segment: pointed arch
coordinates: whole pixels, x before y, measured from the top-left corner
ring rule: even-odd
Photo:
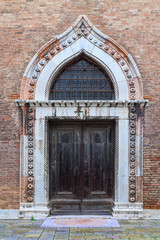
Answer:
[[[82,53],[79,57],[70,62],[61,69],[61,70],[53,80],[50,90],[49,97],[50,100],[114,100],[115,98],[114,88],[111,80],[108,74],[98,64],[94,62],[84,54]]]
[[[103,67],[104,70],[110,75],[116,91],[116,100],[138,100],[143,99],[143,94],[140,73],[133,59],[127,51],[125,50],[111,38],[105,35],[95,28],[89,21],[86,16],[80,16],[73,25],[65,32],[56,38],[53,39],[42,48],[33,58],[29,64],[25,72],[22,81],[20,99],[41,100],[45,100],[49,99],[49,89],[52,79],[63,66],[83,52]]]

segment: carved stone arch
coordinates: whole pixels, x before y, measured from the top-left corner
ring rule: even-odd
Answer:
[[[115,163],[115,195],[113,212],[113,216],[118,217],[141,217],[143,210],[143,200],[142,196],[143,192],[143,127],[142,123],[144,108],[147,102],[143,100],[143,93],[140,73],[133,59],[130,54],[109,37],[102,33],[93,26],[85,16],[80,16],[74,24],[65,32],[48,43],[33,57],[26,70],[23,77],[21,87],[20,99],[15,101],[20,110],[22,119],[21,124],[21,189],[20,212],[25,217],[29,217],[34,216],[43,217],[48,215],[50,210],[48,206],[49,202],[49,171],[48,145],[47,141],[49,132],[48,125],[48,120],[82,120],[101,120],[105,121],[109,120],[114,121],[116,126]],[[51,85],[55,76],[65,65],[83,53],[97,63],[105,70],[112,80],[115,90],[115,100],[73,101],[59,101],[49,100],[49,93]]]
[[[113,74],[107,65],[102,61],[95,56],[94,56],[88,52],[86,50],[82,49],[75,54],[65,59],[57,67],[51,74],[47,82],[45,90],[45,100],[49,99],[49,96],[50,88],[53,82],[55,77],[67,64],[75,59],[83,53],[84,54],[90,59],[95,61],[98,65],[102,67],[105,71],[109,75],[110,79],[111,80],[114,87],[115,93],[115,99],[118,100],[119,100],[119,90],[117,82],[114,75]],[[42,93],[41,85],[40,81],[38,85],[37,83],[37,90],[36,88],[35,98],[36,100],[40,100],[38,96],[39,95],[42,99],[42,94],[44,94],[44,92]],[[127,96],[128,91],[127,87],[125,92],[126,94]],[[40,80],[41,82],[41,79]]]
[[[29,64],[24,74],[22,81],[20,99],[41,100],[47,100],[48,96],[47,92],[50,85],[50,81],[59,69],[66,63],[72,59],[83,51],[97,62],[102,65],[105,70],[110,74],[115,86],[118,88],[116,89],[117,95],[116,100],[137,100],[143,99],[143,94],[141,81],[141,77],[138,69],[131,55],[112,39],[99,31],[90,23],[86,16],[80,16],[74,24],[65,32],[56,38],[53,39],[42,48],[33,58]]]

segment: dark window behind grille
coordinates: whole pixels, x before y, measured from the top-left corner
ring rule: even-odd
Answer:
[[[115,99],[113,84],[112,83],[109,76],[107,74],[101,67],[84,56],[82,56],[73,62],[64,67],[63,69],[55,79],[54,83],[51,88],[50,99],[53,100],[111,100]]]

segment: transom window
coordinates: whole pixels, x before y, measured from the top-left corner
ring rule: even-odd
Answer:
[[[104,69],[83,55],[82,55],[78,59],[71,63],[65,66],[62,70],[57,76],[51,88],[50,96],[50,100],[111,100],[115,99],[114,89],[110,78],[107,73],[103,70]]]

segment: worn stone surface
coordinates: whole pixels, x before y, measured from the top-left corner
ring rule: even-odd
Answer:
[[[19,207],[19,130],[18,113],[17,109],[14,105],[14,99],[19,98],[21,80],[26,67],[28,63],[35,53],[47,42],[54,36],[63,32],[74,23],[77,17],[81,14],[85,14],[96,27],[103,32],[114,39],[131,53],[137,64],[142,75],[144,96],[151,101],[151,105],[146,108],[145,115],[144,144],[144,208],[160,208],[160,149],[159,145],[160,139],[159,120],[160,122],[159,81],[160,77],[158,56],[160,51],[157,40],[157,36],[160,31],[159,26],[159,9],[160,5],[158,0],[150,1],[145,0],[135,1],[116,1],[94,0],[90,1],[84,0],[79,1],[69,0],[57,0],[53,1],[47,0],[36,1],[28,0],[13,1],[7,0],[0,0],[0,29],[1,35],[0,40],[1,64],[0,73],[1,95],[0,113],[1,111],[0,130],[1,134],[0,139],[1,148],[0,153],[0,182],[0,207],[11,209]]]
[[[40,227],[44,220],[30,221],[32,220],[0,220],[0,240],[6,240],[10,239],[12,240],[33,239],[37,240],[41,239],[46,240],[81,240],[87,239],[91,240],[104,239],[112,239],[112,240],[116,239],[131,240],[139,239],[160,240],[159,228],[160,230],[160,220],[118,220],[119,224],[120,224],[120,228],[109,227],[103,228],[104,227],[81,228],[76,228],[72,227],[68,228],[42,228]]]

